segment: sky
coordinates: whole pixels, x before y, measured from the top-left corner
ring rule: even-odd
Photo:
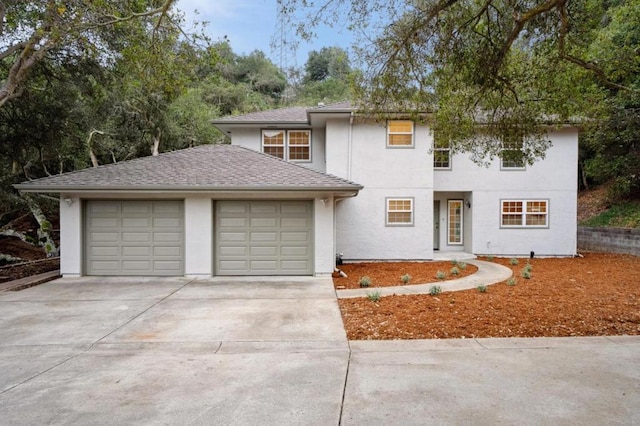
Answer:
[[[257,49],[263,51],[276,65],[280,65],[280,55],[271,48],[270,44],[276,32],[278,17],[276,0],[179,0],[176,7],[185,13],[189,24],[194,21],[207,21],[206,33],[215,41],[226,35],[230,41],[231,47],[236,54],[248,54]],[[290,32],[290,36],[299,42],[295,57],[291,54],[288,66],[303,67],[310,50],[318,50],[326,46],[338,46],[348,50],[354,36],[345,30],[320,27],[317,32],[319,37],[310,43],[304,42],[297,37],[294,30]]]

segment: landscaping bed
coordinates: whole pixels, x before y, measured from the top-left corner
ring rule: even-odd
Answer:
[[[477,267],[463,262],[436,261],[438,262],[367,262],[342,265],[338,267],[349,276],[341,277],[334,274],[333,281],[336,289],[352,289],[361,288],[360,281],[362,277],[368,277],[370,281],[370,287],[386,287],[410,284],[421,284],[444,281],[463,277],[477,272]],[[443,279],[438,279],[436,276],[439,271],[447,276]],[[406,284],[401,277],[407,274],[411,277]],[[456,267],[458,275],[452,274],[452,268]]]
[[[516,285],[509,285],[505,282],[489,286],[483,294],[476,289],[456,292],[447,292],[436,295],[387,296],[374,303],[366,298],[340,299],[339,303],[348,337],[353,340],[416,339],[492,337],[536,337],[618,335],[640,335],[640,258],[631,255],[596,253],[585,253],[583,258],[567,258],[531,259],[531,279],[522,278],[521,273],[528,259],[518,259],[518,265],[511,265],[509,258],[492,260],[513,269]],[[402,273],[414,274],[410,269],[388,270],[394,263],[378,264],[386,273],[399,277]],[[369,275],[374,276],[376,264],[370,264],[367,270]]]

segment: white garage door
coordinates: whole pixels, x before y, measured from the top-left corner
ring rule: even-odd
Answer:
[[[179,276],[184,274],[184,246],[183,201],[99,201],[87,201],[85,224],[86,248],[86,275],[159,276]]]
[[[216,205],[216,223],[215,227],[216,239],[216,275],[309,275],[313,273],[312,251],[313,243],[312,201],[218,201]]]

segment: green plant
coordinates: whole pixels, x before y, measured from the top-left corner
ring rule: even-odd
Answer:
[[[467,266],[468,265],[464,262],[459,262],[457,265],[460,270],[465,270]]]
[[[526,279],[530,279],[532,275],[530,269],[529,271],[526,267],[524,268],[523,268],[521,272],[521,276]]]
[[[528,272],[532,272],[533,267],[528,261],[527,263],[523,269],[524,270],[526,270]]]
[[[452,266],[456,266],[458,263],[459,262],[455,259],[452,259],[451,262]]]
[[[442,271],[437,271],[436,274],[436,278],[440,280],[442,280],[446,278],[446,273]]]
[[[371,283],[371,279],[367,276],[364,276],[360,278],[359,283],[360,287],[370,287]]]
[[[487,286],[485,285],[479,285],[478,287],[477,285],[477,290],[481,293],[486,293],[487,291]]]
[[[492,255],[487,255],[486,258],[487,261],[492,261],[494,260],[494,256]]]
[[[517,265],[518,265],[519,261],[517,258],[511,258],[510,260],[510,264],[514,266]]]
[[[459,275],[460,273],[460,271],[458,267],[457,266],[453,266],[455,267],[451,268],[450,273],[455,276]]]
[[[436,296],[442,292],[442,290],[440,286],[436,285],[432,286],[431,286],[429,290],[429,294],[432,296]]]
[[[401,276],[401,281],[405,284],[409,283],[410,279],[411,281],[411,277],[410,275],[405,273],[405,274]]]
[[[376,292],[368,293],[367,294],[367,299],[373,302],[377,302],[381,299],[381,295],[379,291],[374,291]]]
[[[507,285],[511,286],[515,286],[517,283],[517,279],[514,277],[512,277],[507,280]]]

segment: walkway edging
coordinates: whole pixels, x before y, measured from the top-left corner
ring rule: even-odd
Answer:
[[[383,287],[376,287],[356,289],[338,290],[336,292],[338,298],[349,298],[366,297],[369,293],[378,292],[381,296],[400,295],[429,294],[430,288],[436,285],[440,286],[443,292],[473,289],[481,285],[487,286],[503,282],[512,276],[512,269],[499,264],[491,262],[470,259],[464,261],[477,267],[478,271],[471,275],[459,279],[423,284]]]

